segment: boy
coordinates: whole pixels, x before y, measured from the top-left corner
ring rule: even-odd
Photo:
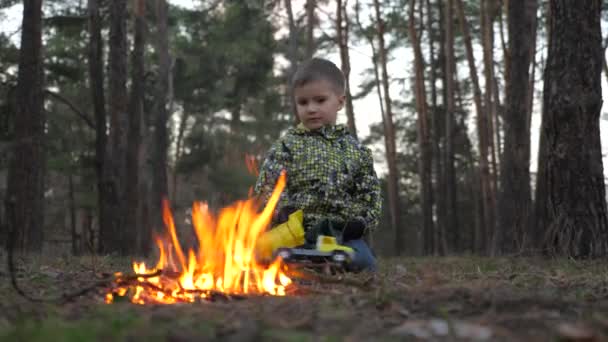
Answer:
[[[345,81],[342,72],[330,61],[314,57],[300,66],[294,75],[291,86],[300,123],[297,127],[291,128],[275,142],[269,151],[263,164],[254,190],[265,202],[271,193],[282,170],[287,172],[287,184],[276,207],[273,225],[286,220],[286,214],[302,208],[304,215],[304,228],[308,231],[324,220],[339,223],[332,225],[341,229],[343,244],[355,249],[355,257],[352,263],[353,270],[376,270],[375,260],[369,248],[362,238],[366,231],[371,231],[377,227],[381,210],[381,196],[379,182],[373,167],[373,161],[370,150],[360,144],[343,125],[336,125],[337,113],[343,107],[345,99]]]

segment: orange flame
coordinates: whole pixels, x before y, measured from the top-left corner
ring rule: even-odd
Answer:
[[[270,221],[274,209],[285,186],[286,178],[283,172],[265,208],[258,213],[259,203],[253,198],[236,202],[232,205],[221,210],[216,218],[210,211],[206,203],[194,202],[192,209],[192,222],[198,242],[198,253],[191,249],[185,254],[178,239],[173,217],[167,201],[163,200],[163,216],[168,238],[155,237],[159,252],[159,259],[155,267],[150,269],[143,263],[133,262],[133,269],[137,275],[153,275],[138,277],[136,284],[124,284],[123,274],[117,274],[116,285],[112,291],[106,295],[106,302],[111,303],[115,294],[121,296],[128,294],[132,302],[140,304],[151,303],[162,303],[191,302],[199,298],[205,298],[213,292],[219,292],[229,294],[265,294],[282,296],[292,280],[282,271],[283,266],[279,258],[269,265],[259,263],[255,256],[255,247],[257,239],[264,231]],[[174,272],[174,277],[168,276],[169,272]],[[161,274],[155,275],[161,269]]]

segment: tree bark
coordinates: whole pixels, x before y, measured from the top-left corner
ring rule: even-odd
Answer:
[[[125,225],[124,214],[126,213],[125,206],[125,188],[128,123],[128,104],[126,83],[127,79],[127,34],[126,30],[127,10],[126,0],[115,0],[110,3],[110,41],[109,68],[110,72],[109,79],[110,129],[108,149],[106,151],[103,175],[104,191],[103,220],[104,226],[100,227],[100,251],[104,253],[119,252],[124,255]]]
[[[374,0],[374,5],[376,18],[377,32],[379,43],[379,61],[382,72],[382,81],[384,92],[385,114],[384,123],[386,151],[388,167],[388,193],[391,221],[391,225],[395,232],[395,254],[400,255],[403,251],[404,238],[402,229],[400,227],[398,215],[400,206],[399,202],[398,179],[396,163],[396,151],[395,132],[391,107],[391,101],[389,91],[389,81],[387,67],[387,54],[384,39],[384,33],[385,31],[384,22],[381,16],[379,2],[378,0]]]
[[[104,80],[103,43],[101,35],[102,26],[98,0],[88,0],[88,13],[89,19],[88,23],[89,27],[88,66],[89,74],[90,92],[92,101],[95,120],[95,167],[97,179],[98,203],[98,214],[100,227],[107,227],[104,205],[107,194],[104,193],[105,189],[103,181],[104,162],[106,150],[107,138],[106,132],[107,126],[105,101]]]
[[[495,250],[500,253],[513,253],[523,248],[524,236],[528,230],[529,217],[531,210],[531,194],[529,169],[530,163],[530,133],[528,123],[528,94],[532,39],[534,39],[534,24],[537,4],[535,0],[509,0],[508,9],[509,49],[510,53],[509,72],[507,87],[506,112],[504,118],[505,136],[504,149],[501,166],[500,179],[501,188],[498,199],[498,224]]]
[[[536,82],[535,75],[537,67],[536,58],[535,58],[537,51],[537,38],[538,18],[536,13],[534,13],[533,27],[532,38],[532,45],[530,49],[531,70],[530,73],[528,90],[527,101],[527,131],[530,132],[532,115],[533,111],[534,97],[535,86]],[[537,8],[538,10],[538,3]]]
[[[189,116],[188,112],[185,107],[180,118],[180,123],[178,127],[178,132],[176,141],[175,162],[176,168],[173,173],[172,178],[172,188],[173,192],[171,198],[172,201],[177,201],[179,192],[179,187],[177,167],[182,155],[183,149],[185,130],[186,132],[186,126]]]
[[[336,24],[336,29],[338,44],[340,52],[341,63],[341,67],[345,80],[345,107],[347,119],[347,125],[352,135],[357,139],[357,130],[356,128],[354,111],[350,87],[350,59],[348,42],[349,44],[349,21],[347,13],[347,4],[348,0],[343,1],[341,0],[337,0],[336,5],[336,11],[337,15]]]
[[[424,246],[432,244],[425,240],[432,239],[434,229],[432,207],[433,209],[432,186],[432,151],[429,137],[428,116],[428,108],[426,96],[424,73],[424,64],[421,46],[416,30],[414,13],[416,0],[411,0],[410,3],[408,25],[408,34],[414,50],[415,86],[415,96],[416,108],[418,115],[418,142],[420,151],[419,166],[419,174],[421,185],[421,196],[423,227]],[[423,3],[419,4],[422,8]]]
[[[436,155],[437,171],[436,177],[437,189],[436,197],[437,199],[437,214],[438,228],[436,231],[437,250],[438,254],[443,255],[447,252],[447,246],[446,235],[448,224],[446,216],[446,208],[447,204],[446,193],[445,162],[445,132],[447,95],[446,62],[446,46],[445,41],[446,37],[445,22],[445,1],[439,0],[436,4],[438,12],[439,28],[439,40],[438,63],[440,71],[440,77],[442,84],[441,90],[442,106],[436,109],[436,114],[433,121],[435,128],[435,141],[437,153]]]
[[[16,239],[15,244],[16,249],[40,252],[43,246],[45,171],[46,171],[45,118],[43,103],[43,90],[44,84],[42,50],[42,0],[24,0],[16,95],[16,114],[14,118],[14,137],[7,182],[7,216],[11,217],[10,210],[14,210],[14,226]]]
[[[71,251],[73,256],[79,255],[80,251],[79,244],[79,237],[77,232],[76,223],[76,209],[74,192],[74,184],[72,170],[70,170],[68,176],[68,208],[70,225],[71,243]]]
[[[306,27],[306,59],[309,59],[313,57],[316,48],[315,45],[314,32],[315,18],[316,0],[306,0],[306,18],[307,22]]]
[[[151,214],[154,215],[152,222],[155,229],[163,230],[162,209],[162,201],[168,194],[167,171],[167,154],[168,144],[167,123],[168,119],[167,102],[167,98],[169,79],[170,59],[168,41],[168,27],[167,4],[166,0],[158,0],[156,9],[157,27],[157,49],[159,53],[159,67],[156,94],[156,117],[154,121],[153,154],[153,165],[154,165],[152,197]]]
[[[299,118],[297,113],[296,105],[293,96],[293,90],[291,86],[292,78],[295,72],[297,65],[297,52],[298,48],[297,43],[297,38],[298,34],[297,29],[295,23],[293,12],[291,4],[291,0],[285,0],[284,4],[285,4],[288,19],[289,31],[289,42],[287,56],[289,60],[289,69],[286,82],[287,96],[288,102],[296,125],[299,124]]]
[[[446,4],[445,34],[445,49],[446,53],[445,64],[446,94],[445,138],[444,163],[445,205],[445,234],[446,238],[449,242],[449,246],[453,248],[457,245],[456,241],[459,228],[456,209],[456,185],[454,163],[454,113],[455,109],[454,100],[454,46],[453,23],[453,0],[448,0]]]
[[[386,126],[385,122],[386,118],[384,107],[381,82],[378,69],[378,56],[374,42],[374,35],[365,33],[365,30],[360,20],[360,4],[358,0],[357,0],[355,6],[355,20],[360,31],[364,33],[364,36],[367,40],[370,45],[372,51],[372,55],[371,59],[374,75],[374,79],[375,83],[376,93],[378,97],[378,102],[383,124],[384,128]],[[373,236],[374,235],[370,234],[366,236],[367,241],[370,246],[373,246]],[[388,141],[385,137],[384,141],[385,145],[385,150],[388,151]],[[374,18],[370,16],[373,19]]]
[[[430,0],[426,0],[427,12],[427,23],[426,27],[428,32],[429,64],[431,68],[430,73],[431,109],[430,129],[432,148],[432,168],[437,176],[441,174],[440,151],[439,139],[440,135],[439,128],[437,124],[439,113],[437,106],[437,92],[436,81],[437,77],[434,32],[433,25],[434,19]],[[432,231],[426,232],[425,241],[425,253],[429,255],[433,254],[437,256],[439,247],[438,232],[442,230],[441,221],[439,215],[439,211],[441,196],[432,196],[435,205],[435,209],[433,214],[437,219]],[[433,194],[439,194],[439,183],[437,180],[434,189],[432,189]],[[434,176],[431,173],[431,178]]]
[[[141,140],[141,125],[143,118],[143,113],[145,77],[144,60],[146,22],[145,13],[145,0],[134,0],[134,45],[131,57],[131,78],[132,82],[129,109],[127,164],[126,197],[125,230],[124,249],[126,253],[131,254],[135,252],[145,254],[145,251],[141,250],[144,246],[138,246],[136,242],[141,240],[137,235],[151,234],[147,227],[141,226],[141,204],[144,198],[140,199],[140,182]]]
[[[606,48],[604,48],[604,50],[603,57],[604,55],[603,62],[603,68],[604,74],[606,78],[607,83],[608,81],[608,62],[606,61],[605,54]]]
[[[482,102],[482,96],[479,82],[478,73],[474,57],[472,42],[467,19],[464,13],[463,0],[456,0],[458,16],[460,25],[460,29],[463,36],[466,56],[469,70],[470,79],[472,83],[473,91],[473,101],[476,113],[477,128],[479,143],[479,150],[482,151],[482,139],[485,143],[485,137],[483,133],[487,131],[483,127],[485,126],[484,113]],[[479,222],[483,222],[481,226],[483,229],[476,229],[476,248],[478,252],[482,251],[485,247],[486,235],[486,230],[484,229],[485,220],[479,218]],[[477,215],[483,218],[483,205],[479,206],[475,206],[479,208]],[[480,166],[482,165],[481,152],[480,154]],[[480,174],[481,170],[477,173]]]
[[[488,5],[488,1],[482,1],[481,14],[481,18],[484,65],[485,86],[484,99],[484,113],[478,119],[478,133],[480,160],[479,164],[480,170],[480,175],[482,203],[481,212],[485,238],[483,249],[484,254],[492,254],[492,245],[495,223],[495,215],[493,202],[492,175],[490,168],[491,137],[490,123],[493,117],[491,113],[492,108],[493,78],[493,61],[491,27]]]
[[[544,108],[541,130],[541,148],[539,152],[539,169],[536,199],[537,228],[542,234],[541,248],[550,253],[580,257],[605,257],[608,253],[608,224],[599,125],[602,102],[601,85],[602,54],[600,17],[601,13],[601,0],[587,0],[584,7],[574,0],[550,0],[550,29],[548,57],[545,73],[543,102]]]

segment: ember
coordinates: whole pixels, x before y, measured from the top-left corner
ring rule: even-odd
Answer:
[[[198,252],[190,249],[186,254],[179,243],[172,215],[167,201],[163,201],[163,216],[167,233],[164,238],[157,237],[156,241],[160,255],[155,267],[149,268],[142,262],[133,264],[134,276],[128,277],[118,273],[113,285],[106,295],[106,302],[111,304],[116,296],[128,297],[131,302],[139,304],[154,303],[170,304],[180,302],[193,302],[200,299],[209,299],[222,293],[227,296],[255,294],[263,294],[280,296],[285,295],[286,289],[293,281],[283,272],[283,265],[280,258],[269,264],[260,263],[255,257],[255,247],[257,239],[264,230],[270,221],[273,210],[285,185],[285,173],[280,178],[265,208],[260,213],[258,201],[253,198],[238,202],[220,211],[217,217],[211,213],[205,203],[195,202],[192,208],[192,222],[198,242]]]

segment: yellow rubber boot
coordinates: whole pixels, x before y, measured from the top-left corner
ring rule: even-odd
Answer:
[[[305,240],[305,232],[303,226],[303,210],[298,210],[290,214],[287,221],[278,225],[270,230],[263,233],[258,239],[256,243],[256,252],[259,259],[267,260],[271,258],[273,253],[277,248],[284,247],[295,247],[304,244]]]

